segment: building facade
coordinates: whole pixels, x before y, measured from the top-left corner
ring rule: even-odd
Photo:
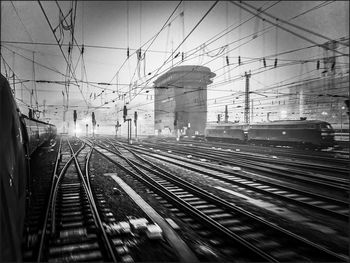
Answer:
[[[203,134],[207,119],[207,85],[212,83],[211,79],[216,75],[211,72],[209,68],[201,66],[190,65],[188,66],[181,66],[175,67],[159,77],[154,83],[155,97],[154,103],[155,115],[155,133],[159,135],[164,135],[171,136]]]

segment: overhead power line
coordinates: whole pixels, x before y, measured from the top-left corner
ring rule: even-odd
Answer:
[[[11,3],[13,7],[16,14],[24,28],[30,39],[32,43],[34,42],[31,36],[31,35],[27,29],[20,16],[12,0]]]
[[[256,16],[265,21],[279,28],[283,29],[283,30],[292,34],[304,40],[314,44],[318,45],[319,47],[326,48],[324,44],[320,44],[310,39],[292,31],[284,27],[277,23],[278,19],[276,19],[276,23],[264,18],[261,16],[257,14]],[[235,5],[252,14],[254,14],[255,13],[247,8],[243,7],[239,4],[238,4],[234,1],[230,1],[231,3]],[[336,50],[332,50],[336,53],[343,54],[341,55],[346,55],[346,54]],[[349,56],[348,54],[347,56]]]
[[[241,1],[241,5],[242,4],[269,17],[274,19],[278,20],[278,21],[306,32],[327,40],[332,41],[333,41],[333,39],[318,33],[310,30],[306,28],[299,26],[287,21],[280,18],[278,18],[266,12],[256,8],[253,6],[247,3],[248,2]],[[340,42],[337,43],[347,46],[349,46],[349,44]]]
[[[204,15],[197,23],[187,35],[183,40],[172,53],[166,60],[158,69],[156,72],[156,75],[167,62],[170,58],[172,58],[175,53],[180,47],[188,38],[194,31],[205,18],[212,10],[216,5],[218,2],[219,1],[215,1],[215,2]],[[150,81],[155,77],[153,76],[146,82],[145,86],[147,86]],[[142,93],[143,87],[135,97],[134,95],[134,99],[141,91]]]
[[[203,43],[197,47],[189,51],[189,52],[193,52],[191,54],[187,54],[186,56],[186,60],[185,61],[192,59],[191,57],[197,53],[202,50],[202,46],[207,42],[210,41],[208,45],[219,39],[228,33],[235,29],[239,27],[243,24],[254,18],[256,16],[255,13],[252,17],[242,22],[237,26],[224,34],[222,36],[218,36],[227,30],[228,29],[224,30],[207,41]],[[159,68],[155,70],[155,73],[153,73],[151,78],[145,81],[141,84],[138,86],[146,85],[153,79],[161,74],[165,73],[167,71],[174,66],[172,65],[166,69],[161,72],[158,71],[165,65],[165,64],[170,63],[165,61]],[[281,1],[276,1],[278,2],[274,3],[269,6],[265,8],[265,10],[269,9],[280,2]],[[228,44],[229,45],[230,45],[241,40],[245,38],[250,37],[248,36],[246,37],[240,39],[240,40],[234,41]],[[175,66],[180,64],[184,61],[180,61],[175,64]],[[171,57],[176,52],[175,50],[171,56],[170,54],[170,58]],[[251,40],[248,41],[242,44],[243,45],[246,43],[250,42]],[[218,37],[216,39],[212,40],[212,39],[216,37]],[[214,59],[209,62],[216,60],[217,58]]]
[[[57,38],[57,37],[49,20],[45,11],[43,8],[42,3],[41,5],[40,0],[38,0],[38,3],[44,15],[47,22],[48,23],[51,30],[56,40],[57,44],[60,49],[63,56],[69,68],[69,70],[72,74],[73,77],[75,77],[73,72],[70,66],[70,64],[67,59],[63,51],[58,39]],[[76,82],[78,81],[75,78]]]
[[[170,15],[167,19],[166,21],[157,34],[155,35],[140,47],[139,49],[141,49],[151,41],[156,38],[163,29],[168,25],[169,21],[175,12],[178,8],[182,1],[183,0],[181,0]],[[111,83],[113,80],[119,73],[122,68],[129,59],[129,58],[135,54],[137,50],[136,49],[131,55],[126,58],[115,74],[112,78],[109,83]],[[176,18],[175,16],[174,20]],[[172,22],[171,20],[170,24]],[[166,53],[168,53],[167,51]]]

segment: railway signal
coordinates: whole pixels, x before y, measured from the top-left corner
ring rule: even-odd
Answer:
[[[94,135],[96,123],[95,115],[93,111],[92,114],[92,119],[93,133],[93,137]]]
[[[73,119],[76,124],[77,116],[77,112],[78,111],[74,110],[73,115]]]
[[[134,113],[134,117],[135,131],[135,138],[137,138],[137,124],[138,114],[136,110]]]
[[[123,115],[124,123],[126,121],[127,113],[127,108],[125,104],[124,106],[123,111]]]
[[[217,117],[217,123],[220,123],[221,119],[221,114],[218,114]]]
[[[74,126],[75,136],[76,136],[77,127],[76,126],[77,115],[77,111],[75,109],[73,112],[73,118],[74,124],[75,128]]]
[[[174,122],[174,126],[177,126],[178,122],[178,112],[175,112]]]
[[[137,111],[136,110],[134,113],[134,122],[136,126],[138,115]]]

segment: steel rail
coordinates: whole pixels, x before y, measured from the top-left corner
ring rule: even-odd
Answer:
[[[174,156],[170,156],[169,154],[161,153],[166,157],[174,159],[178,161],[172,161],[172,160],[161,158],[166,162],[206,175],[229,183],[234,184],[265,194],[283,199],[287,201],[303,205],[304,206],[315,209],[321,212],[325,212],[330,215],[334,216],[342,220],[349,220],[349,214],[344,214],[318,206],[302,201],[300,201],[296,198],[292,198],[253,186],[228,178],[205,171],[186,165],[184,165],[178,162],[179,161],[183,162],[214,171],[233,176],[260,183],[281,189],[294,192],[314,198],[318,198],[335,204],[341,206],[348,208],[348,202],[305,191],[292,187],[288,187],[277,183],[271,182],[266,181],[260,178],[252,178],[233,171],[229,171],[221,168],[211,166],[207,164],[197,162]],[[132,150],[142,154],[148,153],[147,151],[136,146],[136,149]],[[138,154],[134,156],[139,157]]]
[[[62,169],[58,177],[57,181],[55,185],[53,196],[51,203],[51,213],[52,217],[51,228],[51,234],[54,234],[56,230],[55,228],[55,224],[56,202],[59,185],[59,183],[65,173],[67,169],[71,163],[75,156],[75,154],[79,154],[79,153],[85,146],[85,144],[83,144],[76,153],[73,153],[69,160],[66,163]],[[67,140],[68,142],[68,139]]]
[[[45,240],[47,225],[49,215],[50,207],[50,203],[53,195],[53,191],[55,184],[55,180],[57,177],[58,164],[60,160],[61,156],[62,140],[62,136],[60,139],[58,151],[55,163],[54,169],[52,175],[52,180],[49,198],[48,200],[48,204],[46,209],[44,222],[41,233],[39,248],[37,259],[37,262],[40,262],[42,254],[44,241]]]
[[[234,147],[239,147],[249,151],[254,151],[254,152],[258,151],[264,153],[269,152],[273,152],[276,156],[276,153],[283,156],[285,155],[290,157],[299,158],[306,158],[312,160],[319,160],[324,161],[331,162],[343,165],[348,165],[348,161],[344,159],[336,158],[333,152],[321,152],[309,151],[309,155],[305,150],[303,151],[299,149],[289,149],[274,147],[261,146],[253,145],[249,144],[249,145],[241,143],[240,144],[231,142],[227,143],[209,140],[204,143],[201,143],[197,141],[187,140],[183,140],[177,143],[181,145],[195,144],[196,146],[205,147],[215,146],[216,147],[228,147],[232,149]],[[162,143],[170,143],[172,142],[166,141]]]
[[[219,156],[209,153],[203,153],[195,152],[183,149],[179,149],[174,146],[168,146],[167,150],[171,149],[174,152],[182,154],[190,154],[197,157],[206,159],[214,161],[219,161],[226,164],[238,166],[243,166],[249,169],[256,170],[273,174],[280,176],[288,177],[292,177],[295,181],[296,179],[302,181],[310,183],[309,179],[304,177],[299,171],[299,175],[297,175],[292,171],[286,169],[282,167],[278,167],[261,162],[251,163],[254,161],[247,161],[241,159],[239,163],[231,158],[227,157],[223,158]],[[310,182],[324,186],[328,187],[332,187],[338,190],[348,190],[348,183],[343,182],[330,184],[328,182],[320,180],[316,175],[307,174],[308,177],[313,177],[317,179],[312,181]],[[333,179],[330,178],[328,179],[322,178],[328,181]],[[157,147],[162,148],[159,144]],[[278,172],[272,170],[278,170]],[[284,172],[282,175],[281,171]],[[259,165],[257,168],[257,163]],[[218,156],[220,159],[218,160]],[[287,173],[291,175],[285,174]]]
[[[128,169],[108,156],[99,151],[100,150],[94,149],[99,153],[107,159],[125,171],[141,181],[152,188],[156,189],[162,195],[176,203],[177,205],[201,220],[201,221],[215,229],[220,233],[228,238],[237,242],[245,249],[258,256],[258,262],[279,262],[277,260],[260,249],[251,244],[236,234],[232,232],[204,214],[200,211],[178,197],[164,189],[159,183],[150,178],[146,179],[143,177],[148,177],[131,162],[125,157],[121,155],[120,157],[124,159],[128,164],[144,176],[141,176]]]
[[[86,172],[86,177],[88,178],[85,178],[82,172],[78,161],[76,155],[73,150],[69,142],[70,141],[68,141],[71,151],[73,155],[75,165],[79,175],[82,180],[85,191],[89,198],[88,199],[90,206],[92,209],[96,225],[101,232],[104,240],[104,244],[113,262],[117,262],[116,256],[113,249],[109,239],[103,225],[95,202],[94,199],[91,189],[88,185],[86,181],[88,180],[89,169],[85,170]],[[91,149],[88,155],[90,156],[85,160],[87,161],[90,160],[91,156],[91,152],[93,151],[93,147],[91,147]],[[85,167],[85,169],[89,167],[89,165],[86,161]],[[85,141],[84,144],[85,146]]]
[[[182,179],[178,178],[174,179],[172,175],[166,171],[150,163],[145,160],[152,168],[148,168],[138,162],[130,160],[126,161],[142,168],[156,175],[156,170],[158,171],[158,175],[182,187],[199,195],[212,202],[216,203],[225,208],[229,211],[234,211],[249,217],[281,233],[283,233],[296,241],[301,242],[308,245],[314,249],[321,251],[332,258],[336,258],[338,260],[347,260],[339,255],[321,246],[310,241],[287,230],[277,226],[246,211],[229,203],[226,201],[209,194],[201,189],[193,185],[189,185],[189,183]],[[151,178],[152,184],[146,180],[143,176],[135,175],[135,176],[147,184],[150,185],[154,184],[158,186],[157,188],[162,187]],[[128,170],[109,157],[99,152],[104,156],[123,169],[128,171]],[[113,153],[117,154],[117,153],[106,147],[98,145],[102,148]],[[167,196],[175,196],[171,193],[166,193]],[[184,205],[182,204],[188,211],[188,204]],[[124,159],[128,159],[126,157],[120,156]],[[270,260],[276,260],[275,258],[269,259]],[[220,223],[218,227],[222,227]],[[148,176],[143,173],[145,177]],[[137,170],[141,173],[140,169]],[[181,204],[182,200],[178,203]],[[162,189],[161,192],[165,192]],[[229,233],[233,233],[230,230]],[[142,157],[139,158],[143,159]],[[197,212],[201,213],[200,211]]]

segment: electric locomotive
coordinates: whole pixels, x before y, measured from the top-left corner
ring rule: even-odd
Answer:
[[[50,124],[28,118],[20,113],[14,98],[10,86],[6,78],[0,73],[0,173],[0,192],[1,196],[0,201],[0,262],[18,261],[22,261],[22,255],[21,250],[25,211],[26,201],[28,189],[29,175],[29,157],[32,152],[48,138],[56,135],[56,127]]]
[[[224,141],[228,141],[244,143],[264,144],[271,145],[287,145],[317,148],[325,148],[334,146],[334,131],[331,125],[327,122],[316,120],[283,120],[281,121],[277,121],[249,124],[227,124],[207,125],[205,132],[205,137],[207,140]]]
[[[279,145],[292,145],[319,148],[325,148],[334,146],[334,131],[331,125],[327,122],[316,120],[285,120],[281,121],[275,121],[263,123],[250,124],[248,128],[248,142],[255,143]]]

